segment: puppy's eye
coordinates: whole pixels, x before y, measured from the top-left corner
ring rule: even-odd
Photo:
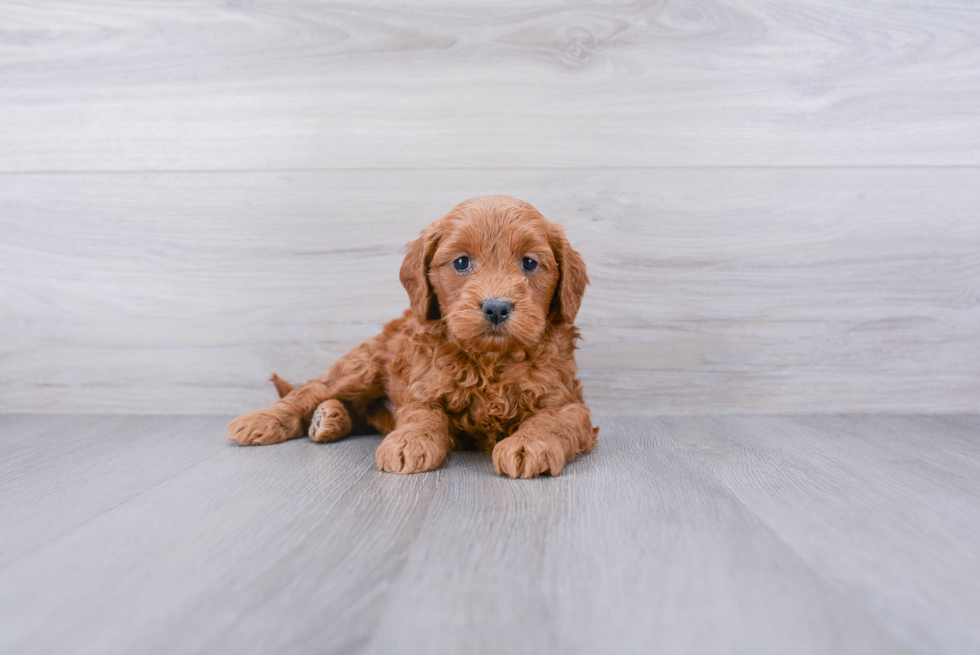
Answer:
[[[528,257],[524,257],[521,263],[522,269],[526,272],[531,272],[535,270],[538,266],[538,262],[533,259]]]
[[[456,271],[460,272],[464,272],[469,269],[470,265],[469,258],[466,256],[462,256],[453,261],[453,266]]]

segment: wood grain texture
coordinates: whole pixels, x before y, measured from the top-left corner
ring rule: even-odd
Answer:
[[[372,453],[380,438],[369,435],[321,445],[304,439],[268,448],[239,448],[223,440],[224,417],[100,417],[0,415],[0,445],[25,455],[0,469],[0,524],[12,534],[26,526],[32,533],[29,547],[0,562],[0,648],[3,652],[194,653],[232,652],[415,653],[659,652],[664,653],[969,653],[980,649],[980,588],[975,545],[980,537],[980,417],[618,417],[600,414],[601,447],[553,478],[517,482],[496,477],[486,454],[458,453],[434,473],[403,477],[375,472]],[[67,447],[58,436],[83,438],[87,448]]]
[[[980,418],[975,416],[944,419],[901,417],[852,418],[836,416],[796,418],[744,417],[734,420],[699,419],[663,420],[663,427],[703,469],[710,470],[715,478],[812,568],[821,571],[837,589],[860,604],[866,612],[902,642],[921,652],[971,652],[980,647],[976,618],[980,612],[977,581],[963,572],[977,570],[980,533]],[[926,546],[918,537],[928,534]]]
[[[211,1],[114,3],[77,0],[3,0],[0,28],[0,171],[187,170],[383,167],[512,167],[729,165],[979,165],[980,157],[980,9],[973,0],[891,3],[838,0],[661,0],[646,2],[354,3],[272,0],[227,3]]]
[[[3,436],[3,454],[0,460],[0,514],[4,518],[0,523],[0,566],[9,565],[100,515],[163,483],[217,452],[224,444],[203,435],[219,433],[220,423],[209,417],[142,417],[138,422],[120,417],[67,415],[44,418],[28,415],[4,416],[0,426]]]
[[[0,177],[0,324],[0,411],[236,413],[267,403],[275,396],[267,377],[272,370],[297,383],[317,376],[337,358],[408,306],[397,276],[405,242],[462,198],[501,190],[525,199],[562,224],[587,261],[593,282],[578,318],[585,340],[578,356],[589,402],[597,408],[631,413],[760,412],[975,412],[980,410],[980,190],[978,169],[910,169],[771,169],[331,171],[244,173],[21,175]]]

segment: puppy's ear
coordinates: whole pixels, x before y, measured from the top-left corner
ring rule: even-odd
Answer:
[[[438,241],[436,235],[437,231],[431,226],[421,233],[420,237],[407,245],[407,252],[400,271],[400,280],[408,294],[413,312],[419,321],[437,320],[441,317],[437,298],[428,278],[429,269]]]
[[[589,283],[585,264],[579,253],[572,248],[567,239],[561,226],[553,225],[550,237],[552,247],[559,271],[559,278],[551,305],[551,317],[553,321],[563,321],[572,323],[577,315],[586,287]]]

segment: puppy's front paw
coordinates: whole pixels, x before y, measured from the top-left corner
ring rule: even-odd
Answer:
[[[228,439],[235,441],[243,445],[271,445],[302,436],[302,424],[299,417],[274,408],[268,408],[247,413],[238,417],[228,424]]]
[[[388,434],[376,450],[376,461],[379,470],[400,474],[408,474],[432,470],[441,465],[448,453],[448,445],[447,441],[421,431],[413,430],[410,426],[396,430]]]
[[[559,475],[567,460],[564,444],[556,437],[523,435],[519,432],[496,444],[491,455],[498,475],[506,475],[512,478],[534,478],[548,471],[553,476]]]

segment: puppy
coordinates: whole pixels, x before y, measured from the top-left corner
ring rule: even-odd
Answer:
[[[579,334],[573,323],[588,281],[584,261],[569,244],[561,228],[545,219],[532,205],[508,196],[487,196],[467,200],[421,232],[421,237],[409,244],[399,277],[410,298],[411,310],[385,326],[381,334],[357,346],[319,378],[296,388],[273,375],[281,399],[269,408],[243,414],[228,425],[229,438],[243,445],[273,444],[305,435],[316,442],[330,442],[368,426],[386,435],[375,454],[380,470],[405,474],[437,469],[454,447],[491,451],[497,474],[528,479],[546,473],[556,477],[568,461],[593,449],[599,428],[593,428],[577,374],[574,351]]]

